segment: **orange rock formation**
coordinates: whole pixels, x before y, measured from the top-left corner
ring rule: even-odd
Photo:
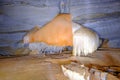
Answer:
[[[72,34],[72,30],[71,15],[69,14],[58,14],[55,18],[45,25],[39,29],[36,27],[37,28],[32,30],[34,31],[28,33],[24,38],[24,43],[39,42],[44,42],[48,44],[48,45],[63,46],[72,46],[72,41],[73,43],[72,39],[73,35]]]

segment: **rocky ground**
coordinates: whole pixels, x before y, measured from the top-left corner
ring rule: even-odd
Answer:
[[[74,57],[70,54],[73,54],[69,51],[65,51],[64,53],[58,54],[51,54],[41,55],[35,54],[36,52],[31,53],[33,54],[18,56],[1,56],[0,59],[0,79],[3,80],[69,80],[72,76],[72,80],[74,80],[73,78],[78,74],[80,74],[76,76],[80,77],[81,74],[84,78],[83,72],[84,74],[84,72],[90,76],[91,75],[93,76],[92,80],[96,80],[96,75],[98,80],[100,74],[104,76],[104,74],[106,74],[108,75],[104,77],[108,79],[106,80],[119,80],[120,76],[120,49],[113,49],[109,50],[104,49],[100,50],[99,50],[92,55],[93,56],[83,57]],[[83,63],[85,67],[83,68],[82,69],[80,65],[83,65]],[[69,75],[73,74],[70,77]],[[94,72],[95,74],[92,73]],[[65,72],[64,70],[65,68]],[[85,80],[87,80],[86,78]]]

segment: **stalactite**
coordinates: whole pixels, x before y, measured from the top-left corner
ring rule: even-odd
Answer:
[[[70,13],[70,0],[61,0],[60,3],[60,7],[59,5],[60,11],[60,13]]]

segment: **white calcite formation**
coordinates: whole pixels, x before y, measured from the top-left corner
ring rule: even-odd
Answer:
[[[79,56],[84,55],[85,56],[94,52],[95,51],[96,51],[100,44],[99,36],[93,31],[85,27],[73,22],[72,24],[73,32],[73,55],[75,56]]]

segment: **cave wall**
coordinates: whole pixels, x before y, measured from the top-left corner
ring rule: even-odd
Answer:
[[[0,47],[3,46],[10,46],[22,39],[22,38],[25,34],[27,32],[36,25],[42,26],[48,22],[53,18],[59,13],[61,12],[64,13],[71,13],[72,15],[72,20],[85,26],[97,32],[101,38],[106,38],[110,40],[109,44],[110,44],[111,47],[120,47],[120,5],[120,0],[0,0]],[[65,5],[67,5],[63,11],[60,11],[60,5],[61,3],[65,3]]]

